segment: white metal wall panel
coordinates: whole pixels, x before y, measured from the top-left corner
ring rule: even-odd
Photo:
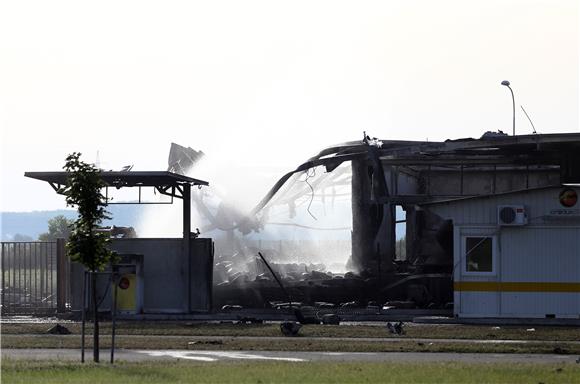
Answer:
[[[455,303],[454,311],[458,316],[485,317],[543,317],[548,316],[580,318],[580,292],[558,292],[551,288],[538,287],[538,291],[530,291],[530,287],[536,289],[536,283],[570,283],[576,287],[580,280],[580,215],[565,218],[553,216],[552,211],[562,209],[559,200],[560,187],[473,199],[467,199],[444,203],[426,205],[425,208],[445,219],[452,219],[454,226],[454,282],[523,283],[519,287],[502,288],[496,292],[468,290],[454,293]],[[499,244],[497,276],[466,276],[461,269],[461,237],[467,235],[476,235],[478,231],[482,235],[489,235],[490,231],[496,234]],[[529,225],[510,227],[497,225],[497,205],[524,205],[528,216]]]
[[[501,294],[500,315],[504,317],[538,317],[543,318],[547,315],[554,315],[557,317],[579,318],[580,314],[580,293],[576,293],[552,292],[548,293],[534,292],[504,292]]]
[[[531,227],[523,226],[521,227],[503,227],[500,232],[500,269],[501,281],[528,282],[580,282],[580,228],[571,228]]]
[[[474,225],[497,225],[497,205],[524,205],[529,219],[529,224],[542,224],[566,226],[577,226],[580,222],[580,216],[572,217],[566,220],[547,217],[551,210],[562,208],[559,202],[559,193],[561,189],[557,187],[545,189],[525,191],[520,193],[513,193],[501,195],[487,196],[479,198],[458,200],[434,204],[429,204],[424,207],[430,211],[439,215],[443,218],[453,219],[455,225],[461,225],[465,224]],[[579,202],[575,208],[579,208],[580,204]],[[579,195],[580,190],[576,189]]]
[[[468,315],[482,317],[490,316],[495,317],[500,315],[499,308],[498,292],[462,292],[461,294],[459,315]]]

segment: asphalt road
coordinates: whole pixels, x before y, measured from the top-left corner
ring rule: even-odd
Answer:
[[[249,360],[303,362],[319,361],[348,362],[438,362],[498,363],[557,363],[576,364],[580,365],[580,357],[573,355],[541,354],[505,354],[449,353],[383,352],[379,353],[309,352],[243,351],[220,351],[168,350],[128,350],[120,349],[115,352],[115,361],[144,361],[185,360],[203,362],[232,361]],[[74,349],[1,349],[1,358],[37,360],[63,360],[80,361],[80,350]],[[102,362],[108,362],[110,358],[110,351],[102,349],[100,357]],[[92,361],[92,350],[86,350],[86,361]]]
[[[420,343],[439,343],[462,344],[548,344],[552,345],[565,344],[580,344],[580,341],[574,340],[519,340],[487,339],[483,340],[479,339],[434,338],[387,337],[382,338],[372,337],[318,337],[300,336],[298,340],[307,341],[333,341],[356,342],[393,342],[408,341]],[[126,339],[152,339],[157,338],[167,340],[181,340],[186,339],[190,341],[223,341],[236,340],[259,341],[267,340],[274,342],[278,341],[289,340],[288,336],[203,336],[171,335],[125,335],[117,335]],[[23,336],[37,338],[55,337],[62,338],[79,338],[78,334],[62,335],[34,334],[4,334],[4,336]]]

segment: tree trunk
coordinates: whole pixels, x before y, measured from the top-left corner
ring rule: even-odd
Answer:
[[[93,352],[94,362],[99,363],[99,328],[98,313],[97,290],[97,274],[94,270],[91,274],[91,283],[92,281],[91,287],[92,295],[93,313],[94,319],[93,342]]]

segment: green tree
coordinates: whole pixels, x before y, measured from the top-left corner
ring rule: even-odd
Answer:
[[[93,354],[95,363],[99,361],[99,335],[98,306],[96,290],[97,276],[96,272],[101,271],[114,260],[116,255],[107,246],[110,240],[107,235],[97,230],[102,221],[110,218],[105,208],[107,204],[101,190],[105,185],[100,175],[100,171],[92,165],[80,160],[81,154],[76,152],[67,156],[65,165],[63,169],[68,173],[67,184],[60,192],[66,196],[66,202],[68,206],[77,207],[79,215],[72,225],[70,234],[67,244],[67,251],[72,260],[83,264],[91,273],[91,292],[94,321],[93,344]]]
[[[64,215],[59,215],[48,220],[48,232],[43,233],[39,235],[38,239],[41,241],[52,241],[58,238],[68,239],[70,235],[71,230],[74,220],[68,219]]]

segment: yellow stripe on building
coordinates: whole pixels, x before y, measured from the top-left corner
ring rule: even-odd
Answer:
[[[560,282],[495,282],[469,281],[471,282],[462,281],[460,282],[454,282],[454,291],[469,291],[492,292],[563,292],[580,293],[580,283]]]

